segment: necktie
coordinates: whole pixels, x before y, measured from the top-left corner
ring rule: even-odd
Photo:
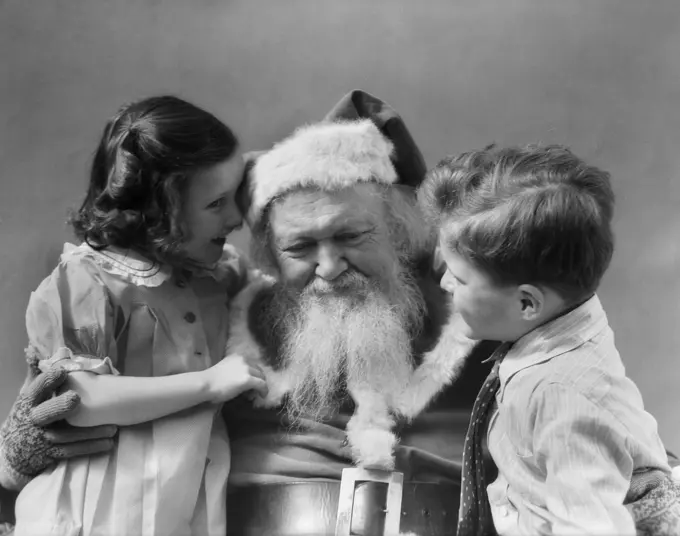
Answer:
[[[491,407],[500,384],[498,373],[500,362],[509,349],[510,345],[505,343],[498,347],[490,359],[495,361],[493,368],[479,392],[474,404],[469,425],[464,444],[461,496],[457,536],[493,536],[497,534],[494,527],[487,495],[482,452],[482,443]]]

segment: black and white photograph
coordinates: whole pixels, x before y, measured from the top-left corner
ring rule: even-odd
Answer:
[[[680,536],[680,81],[680,2],[674,0],[78,0],[1,0],[0,16],[0,536]]]

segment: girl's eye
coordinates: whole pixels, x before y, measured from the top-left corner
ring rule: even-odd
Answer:
[[[216,208],[221,207],[224,203],[226,198],[222,197],[214,201],[208,205],[208,208]]]

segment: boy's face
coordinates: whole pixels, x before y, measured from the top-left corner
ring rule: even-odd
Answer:
[[[464,335],[475,340],[514,341],[527,332],[527,323],[522,316],[522,306],[519,288],[514,286],[504,287],[497,286],[487,275],[459,254],[447,247],[444,233],[440,232],[439,248],[447,269],[440,283],[441,287],[451,295],[455,311],[461,315],[466,327]]]

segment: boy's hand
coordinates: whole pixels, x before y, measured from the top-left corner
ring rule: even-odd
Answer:
[[[118,429],[114,426],[101,426],[89,428],[75,428],[62,421],[79,406],[80,400],[75,392],[67,391],[55,397],[51,397],[65,382],[68,376],[67,371],[62,369],[52,369],[35,377],[20,394],[0,430],[0,485],[7,489],[20,489],[35,476],[60,460],[75,457],[86,456],[110,450],[114,443],[113,439]]]
[[[208,375],[208,381],[210,396],[213,403],[220,403],[230,400],[247,391],[256,391],[261,397],[266,397],[268,390],[264,373],[258,365],[247,360],[239,354],[230,354],[224,358],[217,364],[205,371]]]

